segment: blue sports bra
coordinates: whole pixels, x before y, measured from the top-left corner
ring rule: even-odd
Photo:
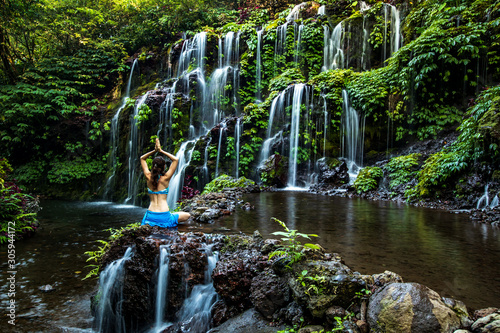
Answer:
[[[148,194],[168,194],[169,188],[167,187],[168,188],[158,191],[153,191],[148,188]]]

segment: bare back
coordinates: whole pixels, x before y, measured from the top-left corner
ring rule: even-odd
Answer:
[[[150,204],[148,210],[154,212],[165,212],[170,210],[167,203],[167,194],[153,194],[149,193],[150,200]],[[147,186],[151,191],[158,192],[163,191],[169,187],[169,180],[166,175],[160,177],[158,184],[158,188],[155,190],[153,190],[153,183],[151,179],[147,182]]]

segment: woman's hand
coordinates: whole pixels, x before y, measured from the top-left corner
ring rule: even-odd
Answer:
[[[160,142],[158,138],[156,138],[155,143],[155,151],[157,152],[161,151],[161,146]]]

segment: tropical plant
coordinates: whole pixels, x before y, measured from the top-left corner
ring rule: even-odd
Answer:
[[[274,235],[281,236],[284,236],[280,239],[282,240],[280,247],[274,251],[269,254],[269,260],[276,256],[280,258],[284,258],[288,260],[286,267],[290,269],[294,263],[298,262],[302,259],[304,255],[301,251],[305,248],[312,249],[320,249],[319,245],[310,243],[302,244],[297,238],[302,238],[311,239],[311,237],[320,237],[315,234],[309,234],[299,233],[298,230],[290,230],[283,221],[282,221],[274,217],[270,220],[278,222],[282,226],[285,231],[279,231],[271,233]]]

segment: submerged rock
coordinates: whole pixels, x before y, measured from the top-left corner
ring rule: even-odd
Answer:
[[[241,314],[227,321],[223,324],[219,326],[208,331],[208,333],[245,333],[249,332],[256,333],[276,333],[279,328],[275,327],[269,326],[269,322],[263,319],[261,315],[254,309],[249,309]]]

